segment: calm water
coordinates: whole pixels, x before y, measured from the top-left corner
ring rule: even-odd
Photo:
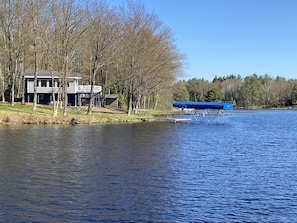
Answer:
[[[234,114],[222,123],[214,124],[147,123],[114,125],[39,127],[0,127],[0,222],[214,222],[297,222],[297,111],[285,110],[287,111],[262,111]]]

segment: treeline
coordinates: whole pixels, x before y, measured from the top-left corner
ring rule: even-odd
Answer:
[[[167,99],[172,95],[171,88],[174,81],[182,66],[182,55],[177,51],[171,30],[162,24],[155,13],[147,11],[144,5],[138,2],[130,1],[116,8],[109,7],[105,1],[47,0],[0,0],[0,96],[8,92],[12,106],[15,98],[24,98],[24,87],[21,73],[26,70],[35,70],[35,80],[39,70],[49,70],[56,71],[61,78],[63,112],[66,116],[67,78],[71,72],[79,72],[84,75],[84,84],[99,85],[103,86],[103,105],[105,94],[114,93],[119,95],[121,108],[127,110],[128,114],[134,109],[139,107],[144,108],[157,107],[162,98]],[[37,97],[35,92],[33,107],[35,110]],[[6,97],[2,97],[3,103]]]
[[[177,101],[181,100],[190,101],[224,101],[232,103],[236,108],[275,108],[289,106],[293,106],[297,104],[297,79],[288,79],[278,76],[274,78],[268,75],[260,76],[254,74],[243,78],[239,75],[231,75],[224,77],[215,77],[212,82],[202,79],[198,79],[194,78],[187,81],[182,80],[174,84],[174,100]]]

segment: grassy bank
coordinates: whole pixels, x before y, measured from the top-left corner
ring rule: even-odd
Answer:
[[[71,124],[74,122],[78,124],[85,124],[108,123],[138,122],[145,120],[149,120],[153,119],[153,114],[147,113],[143,113],[133,114],[129,116],[124,112],[117,111],[104,108],[93,108],[92,115],[87,115],[87,107],[67,107],[67,116],[64,116],[62,110],[59,110],[57,117],[53,117],[53,107],[47,106],[39,105],[34,112],[32,108],[32,104],[20,105],[22,104],[16,104],[12,106],[8,103],[0,103],[0,124],[7,125],[37,124]]]

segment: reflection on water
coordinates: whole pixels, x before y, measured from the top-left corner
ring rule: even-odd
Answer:
[[[291,126],[297,126],[296,111],[258,111],[260,112],[233,114],[232,118],[222,124],[197,124],[149,123],[87,126],[0,127],[0,221],[5,222],[99,222],[204,222],[294,222],[297,217],[297,207],[295,203],[297,196],[297,182],[296,177],[297,155],[296,147],[297,133]]]

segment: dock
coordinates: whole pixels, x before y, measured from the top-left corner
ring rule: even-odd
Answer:
[[[190,122],[193,120],[190,118],[169,118],[168,120],[171,122],[177,123]]]

